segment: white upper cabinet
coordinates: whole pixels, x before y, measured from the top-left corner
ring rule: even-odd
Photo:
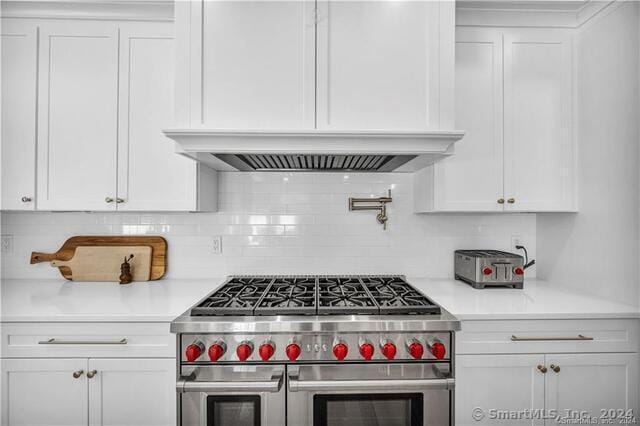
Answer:
[[[161,128],[172,120],[174,103],[174,60],[175,56],[173,26],[165,23],[148,23],[144,24],[122,24],[120,31],[120,67],[119,104],[118,173],[117,210],[198,210],[198,186],[199,166],[196,162],[175,153],[175,144],[162,133]]]
[[[575,151],[572,130],[572,38],[566,31],[540,30],[522,30],[504,35],[504,74],[505,189],[506,209],[512,211],[554,211],[575,209]]]
[[[305,1],[298,2],[286,1],[265,2],[257,1],[206,1],[202,2],[176,2],[176,30],[180,44],[178,54],[178,98],[177,125],[221,129],[292,129],[313,128],[315,108],[315,36],[314,3]]]
[[[19,24],[3,21],[0,34],[2,59],[1,82],[2,104],[1,133],[2,209],[9,210],[33,210],[35,206],[35,195],[36,116],[37,60],[37,27],[32,24]]]
[[[175,52],[173,26],[171,22],[131,22],[67,20],[44,20],[35,23],[29,33],[14,25],[3,27],[3,55],[15,61],[3,61],[3,125],[2,149],[3,153],[3,195],[3,209],[33,208],[33,201],[22,203],[22,197],[33,199],[38,210],[94,211],[215,211],[217,207],[217,174],[212,170],[176,153],[175,144],[162,133],[162,128],[173,118]],[[38,58],[38,92],[36,101],[36,58]],[[29,138],[35,139],[37,127],[37,148],[29,145]],[[37,105],[37,125],[35,109],[29,113],[29,102]],[[31,195],[35,189],[34,178],[37,182],[37,197]],[[39,44],[35,38],[39,27]]]
[[[456,126],[466,131],[465,137],[456,146],[454,155],[415,174],[415,212],[477,211],[484,212],[519,211],[521,212],[576,211],[576,149],[572,131],[572,54],[570,33],[566,30],[534,29],[458,28],[456,32]]]
[[[427,131],[452,130],[453,118],[454,3],[405,1],[383,2],[274,1],[270,2],[208,1],[176,2],[176,24],[178,44],[177,106],[175,127],[198,129],[271,130],[404,130]]]
[[[118,34],[116,26],[106,23],[75,23],[53,22],[44,24],[40,28],[40,56],[38,123],[38,208],[46,210],[115,210],[116,191],[118,87]]]
[[[359,2],[340,2],[318,1],[317,48],[317,128],[324,130],[359,129],[408,129],[431,130],[452,129],[453,83],[452,79],[453,53],[454,2],[375,1]]]

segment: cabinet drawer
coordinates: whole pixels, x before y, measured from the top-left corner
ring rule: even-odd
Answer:
[[[639,348],[640,321],[631,319],[626,320],[528,320],[462,321],[462,330],[456,334],[456,354],[518,353],[607,352],[637,352]]]
[[[2,327],[2,358],[46,358],[62,357],[66,358],[85,357],[106,357],[110,358],[129,357],[175,357],[175,337],[169,332],[169,323],[4,323]]]

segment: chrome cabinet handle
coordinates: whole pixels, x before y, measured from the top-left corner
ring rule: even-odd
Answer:
[[[32,201],[32,198],[31,197],[23,196],[21,199],[21,200],[23,203],[27,203]]]
[[[80,378],[81,376],[84,372],[84,370],[78,370],[73,373],[73,377],[76,379]]]
[[[551,364],[550,367],[555,373],[559,373],[560,371],[560,367],[553,364]]]
[[[111,203],[115,200],[111,197],[105,197],[105,202],[107,203]]]
[[[125,201],[124,199],[117,197],[116,199],[116,203],[124,203]]]
[[[544,374],[548,371],[546,367],[547,366],[539,365],[538,364],[537,368],[540,372]]]
[[[505,200],[504,198],[499,198],[497,201],[498,204],[504,204]]]
[[[595,338],[586,336],[579,334],[578,336],[552,337],[553,336],[546,337],[542,336],[538,337],[534,336],[535,337],[521,337],[513,335],[511,337],[511,341],[517,342],[532,341],[591,341]]]
[[[90,340],[86,341],[76,340],[60,340],[55,338],[51,338],[44,341],[39,341],[38,344],[43,345],[126,345],[128,342],[127,338],[123,338],[119,340],[109,341],[94,341]]]
[[[90,380],[91,379],[97,374],[97,370],[93,369],[95,370],[92,370],[88,372],[87,371],[87,376]]]
[[[515,202],[515,198],[510,198],[506,201],[510,204],[514,204]]]
[[[195,392],[215,392],[219,393],[224,392],[265,392],[276,393],[280,391],[283,381],[283,373],[272,376],[271,380],[259,381],[228,381],[206,382],[200,382],[187,379],[177,380],[176,389],[178,393]]]

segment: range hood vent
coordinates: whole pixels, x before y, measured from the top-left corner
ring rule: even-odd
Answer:
[[[382,172],[394,170],[416,156],[366,155],[282,155],[269,154],[235,155],[222,154],[216,157],[241,171],[315,171]]]
[[[323,131],[318,130],[300,131],[177,129],[168,129],[163,132],[177,143],[177,152],[202,162],[217,170],[234,171],[259,171],[388,172],[413,172],[453,154],[453,144],[465,134],[461,131]]]

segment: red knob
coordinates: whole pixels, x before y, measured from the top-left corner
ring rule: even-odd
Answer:
[[[421,359],[423,355],[424,351],[423,345],[417,342],[414,342],[410,344],[409,348],[409,352],[411,356],[415,359]]]
[[[266,361],[270,359],[273,355],[275,351],[275,348],[273,344],[274,343],[269,342],[262,344],[259,348],[259,352],[260,358],[264,361]]]
[[[226,345],[220,342],[217,342],[210,346],[208,352],[209,357],[212,362],[216,362],[217,361],[223,356],[226,351]]]
[[[301,349],[299,345],[295,343],[291,343],[293,344],[290,344],[286,347],[285,352],[287,356],[290,361],[294,361],[299,357],[301,353]]]
[[[390,360],[394,360],[396,353],[396,346],[392,343],[388,342],[390,343],[385,343],[382,347],[382,352],[385,357]]]
[[[201,342],[197,342],[187,346],[185,350],[185,356],[187,361],[189,362],[193,362],[197,360],[201,355],[203,351],[204,347],[204,346]]]
[[[524,269],[521,267],[517,267],[515,268],[514,269],[514,273],[517,275],[524,275]]]
[[[490,275],[494,272],[493,271],[491,267],[487,267],[483,268],[483,271],[482,271],[484,275]]]
[[[373,356],[374,352],[374,347],[372,344],[368,343],[363,343],[360,347],[360,353],[362,357],[366,360],[371,360]]]
[[[333,346],[333,353],[336,359],[340,361],[344,360],[346,357],[348,352],[348,348],[346,344],[342,343],[339,343]]]
[[[437,359],[444,359],[446,352],[446,350],[445,345],[439,342],[435,342],[431,347],[431,352],[433,356]]]
[[[237,347],[236,352],[237,356],[240,361],[246,361],[250,356],[253,350],[253,349],[252,345],[248,342],[244,343],[242,343]]]

